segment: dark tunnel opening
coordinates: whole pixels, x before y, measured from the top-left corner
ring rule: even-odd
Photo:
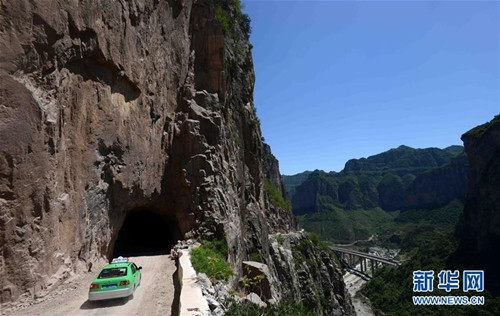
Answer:
[[[168,254],[171,248],[176,242],[177,232],[175,223],[167,217],[148,210],[133,211],[127,214],[114,244],[112,259],[121,256],[125,257],[132,256],[136,256],[157,255]]]

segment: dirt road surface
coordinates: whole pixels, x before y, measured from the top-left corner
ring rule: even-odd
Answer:
[[[62,285],[55,293],[42,302],[31,306],[2,314],[3,315],[122,315],[170,315],[174,298],[174,285],[173,276],[176,270],[175,261],[171,259],[169,255],[130,257],[131,261],[143,267],[141,284],[136,290],[133,296],[127,299],[120,299],[92,302],[88,301],[88,288],[98,271],[87,273]]]

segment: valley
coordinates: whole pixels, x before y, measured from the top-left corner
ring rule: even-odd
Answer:
[[[451,146],[444,149],[433,148],[415,149],[404,145],[367,158],[349,160],[341,172],[326,172],[319,170],[303,173],[293,176],[283,176],[284,186],[293,193],[291,197],[293,212],[297,217],[299,224],[306,230],[317,233],[322,240],[347,244],[357,240],[365,240],[373,236],[369,241],[357,243],[362,246],[376,245],[397,247],[408,233],[419,226],[426,225],[445,230],[452,230],[457,222],[462,209],[466,188],[468,165],[462,146]]]
[[[283,176],[286,187],[294,192],[291,198],[293,211],[304,229],[315,233],[327,243],[364,252],[378,252],[401,261],[401,266],[387,266],[377,271],[368,282],[346,268],[344,279],[357,315],[394,314],[404,311],[414,315],[470,315],[471,309],[467,306],[438,306],[423,308],[412,303],[412,281],[410,277],[413,271],[474,268],[484,269],[490,284],[484,294],[486,304],[473,310],[486,315],[497,315],[500,311],[499,281],[497,268],[493,262],[498,260],[497,252],[486,253],[477,249],[477,245],[471,244],[471,240],[488,240],[484,247],[488,249],[498,249],[495,237],[482,233],[475,228],[472,235],[469,221],[481,222],[483,229],[490,231],[497,219],[498,201],[498,165],[500,149],[500,116],[496,116],[492,121],[477,127],[463,135],[467,157],[463,154],[463,148],[454,146],[443,149],[428,149],[416,150],[403,146],[371,157],[348,161],[344,170],[339,173],[316,171],[296,176]],[[433,295],[451,295],[443,290],[435,290]],[[470,292],[458,291],[453,295],[472,296]],[[484,217],[471,217],[479,211]],[[429,154],[434,159],[421,159]],[[494,221],[486,224],[485,218]],[[411,151],[411,159],[405,155]]]
[[[500,315],[500,117],[471,129],[498,112],[498,71],[491,71],[499,57],[497,39],[494,2],[341,1],[141,0],[0,0],[0,315],[137,315],[227,316],[479,315]],[[416,306],[412,300],[412,273],[419,270],[484,271],[486,287],[476,292],[456,290],[460,296],[485,295],[485,306]],[[128,257],[143,269],[124,263],[106,271],[117,278],[92,282],[101,268],[118,256]],[[89,285],[95,295],[119,296],[133,287],[140,270],[142,283],[129,298],[88,302]],[[449,295],[442,288],[436,295]],[[297,174],[282,175],[283,169]]]

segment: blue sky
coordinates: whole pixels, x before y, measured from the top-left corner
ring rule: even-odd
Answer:
[[[254,101],[265,139],[280,162],[282,174],[293,174],[306,170],[322,169],[340,171],[348,159],[366,157],[403,144],[417,148],[434,147],[446,147],[453,144],[462,144],[459,136],[468,130],[491,119],[500,112],[500,2],[456,1],[423,2],[411,1],[243,1],[244,11],[251,17],[253,30],[250,40],[253,45],[253,55],[256,78]]]

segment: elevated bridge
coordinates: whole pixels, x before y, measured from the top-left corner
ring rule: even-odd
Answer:
[[[352,272],[361,276],[365,278],[371,278],[377,269],[378,268],[384,265],[389,265],[396,266],[400,265],[400,262],[390,258],[386,258],[379,256],[354,250],[346,248],[338,247],[331,246],[330,248],[338,257],[343,267]],[[371,275],[370,272],[368,268],[371,268]],[[370,267],[367,265],[370,264]]]

